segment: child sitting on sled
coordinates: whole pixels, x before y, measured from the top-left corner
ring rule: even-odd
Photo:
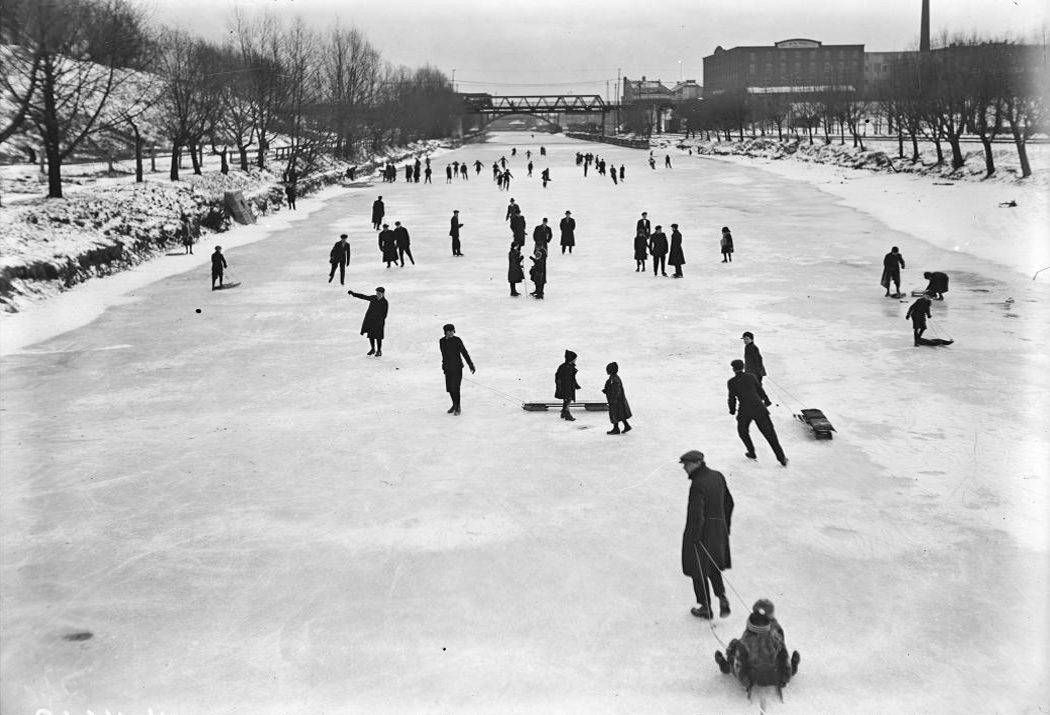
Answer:
[[[745,689],[750,700],[753,685],[774,686],[782,700],[782,689],[797,672],[800,659],[799,651],[794,651],[789,658],[782,627],[774,616],[774,606],[770,600],[761,599],[754,604],[745,631],[740,638],[731,640],[724,656],[720,651],[716,651],[715,659],[723,673],[735,675]]]

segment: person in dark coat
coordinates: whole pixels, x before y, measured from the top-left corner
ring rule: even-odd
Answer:
[[[560,240],[560,244],[562,248],[562,254],[566,253],[566,247],[571,255],[575,242],[575,237],[574,233],[576,225],[575,221],[571,216],[571,211],[566,211],[563,219],[561,219],[559,226],[561,235]]]
[[[552,230],[548,223],[548,218],[543,218],[541,223],[535,227],[533,232],[534,244],[534,252],[542,248],[546,253],[549,244],[552,240]]]
[[[758,459],[749,432],[749,428],[752,421],[756,424],[774,452],[778,461],[786,468],[788,461],[779,442],[767,408],[771,403],[757,377],[744,371],[744,362],[740,360],[732,360],[731,365],[735,375],[727,381],[729,414],[737,416],[737,428],[739,437],[747,449],[745,456],[749,459]]]
[[[754,342],[754,335],[750,332],[744,332],[741,338],[745,344],[744,351],[744,358],[745,372],[755,375],[760,384],[766,375],[761,354],[757,346]]]
[[[529,294],[538,299],[543,299],[545,286],[547,279],[546,265],[547,253],[545,249],[539,248],[530,259],[534,262],[530,269],[530,278],[535,286],[535,290]]]
[[[697,605],[689,610],[693,616],[709,620],[714,618],[710,595],[711,589],[720,602],[720,618],[730,615],[730,605],[726,595],[721,571],[731,568],[730,540],[731,520],[734,502],[723,475],[707,466],[702,451],[692,450],[680,456],[680,461],[691,482],[688,499],[686,521],[682,543],[682,571],[692,579]]]
[[[675,268],[674,278],[682,278],[684,274],[681,267],[685,264],[684,252],[682,246],[682,235],[678,229],[678,224],[671,224],[670,248],[667,262]]]
[[[720,247],[721,253],[723,257],[722,263],[732,262],[732,254],[734,251],[734,245],[732,236],[729,228],[724,226],[721,230]]]
[[[884,267],[880,284],[885,288],[886,292],[884,297],[891,297],[889,286],[892,282],[895,287],[895,292],[892,297],[900,297],[900,293],[901,269],[905,268],[905,262],[897,247],[893,246],[890,252],[885,255],[883,263]]]
[[[345,271],[350,259],[350,248],[347,239],[347,234],[341,234],[340,239],[333,246],[330,252],[330,260],[331,268],[328,282],[331,283],[334,277],[337,267],[340,273],[340,284],[343,285],[345,281]]]
[[[381,223],[385,213],[385,206],[380,195],[377,200],[373,203],[372,212],[372,222],[374,230],[379,230],[381,227]]]
[[[524,215],[519,212],[510,217],[510,225],[515,243],[520,247],[524,247],[526,240],[527,224]]]
[[[654,278],[658,273],[666,278],[666,255],[668,251],[668,243],[666,235],[662,230],[662,227],[658,225],[650,236],[648,248],[653,259],[654,271]]]
[[[462,228],[463,224],[459,222],[459,210],[454,210],[450,223],[450,230],[449,234],[452,240],[452,255],[457,256],[462,256],[460,238],[460,228]]]
[[[369,305],[362,322],[360,334],[368,337],[370,349],[367,355],[382,356],[382,343],[384,336],[385,321],[388,313],[388,303],[385,297],[385,289],[377,286],[375,295],[360,294],[351,290],[347,293],[356,298],[368,301]]]
[[[510,295],[515,297],[520,295],[515,286],[524,280],[523,263],[524,259],[516,242],[512,242],[508,254],[508,281],[510,285]]]
[[[651,224],[647,216],[647,212],[642,212],[641,216],[636,225],[636,235],[641,234],[648,240],[651,233]]]
[[[788,655],[783,629],[774,615],[774,606],[769,599],[760,599],[754,605],[742,637],[730,640],[724,657],[720,650],[715,652],[715,660],[724,674],[734,674],[750,698],[753,685],[774,686],[780,692],[797,673],[801,657],[798,651]]]
[[[398,254],[394,231],[390,230],[388,224],[383,223],[382,229],[378,235],[378,246],[382,253],[382,259],[386,264],[387,268],[398,262]]]
[[[927,327],[926,319],[932,317],[930,295],[928,292],[917,299],[909,308],[905,317],[912,320],[914,344],[916,346],[921,345],[920,340]]]
[[[522,213],[521,212],[520,206],[516,204],[515,199],[511,198],[508,205],[505,217],[505,221],[509,221],[514,215]]]
[[[578,354],[570,350],[564,352],[565,362],[556,370],[555,381],[556,385],[555,398],[562,400],[563,404],[560,418],[570,421],[576,421],[569,411],[569,404],[575,401],[577,389],[581,389],[576,380],[577,369],[575,363]]]
[[[226,259],[221,253],[222,247],[217,245],[211,255],[211,268],[212,290],[216,290],[216,281],[218,281],[218,289],[223,287],[224,270],[228,265]]]
[[[410,235],[406,228],[401,225],[400,221],[395,221],[395,228],[393,231],[393,235],[400,266],[404,268],[404,258],[407,255],[412,265],[414,265],[414,259],[411,252],[410,245]]]
[[[475,373],[475,367],[461,339],[455,335],[455,326],[450,323],[443,326],[444,336],[438,342],[442,360],[442,369],[445,375],[446,390],[451,397],[452,406],[446,411],[450,414],[461,415],[460,390],[463,373],[463,360],[465,360],[472,374]]]
[[[606,371],[609,376],[602,391],[606,396],[609,409],[609,417],[612,424],[612,429],[606,433],[612,435],[622,434],[618,424],[621,420],[625,424],[622,433],[627,433],[632,429],[627,420],[633,415],[626,399],[622,382],[618,374],[618,365],[615,361],[606,365]]]
[[[646,261],[648,257],[648,237],[640,228],[634,239],[634,256],[636,263],[636,272],[644,272],[646,269]]]
[[[944,272],[924,272],[923,275],[929,282],[926,290],[927,294],[931,294],[936,300],[944,300],[943,294],[948,291],[949,278]]]
[[[296,206],[297,188],[296,183],[292,182],[286,185],[285,190],[288,205],[290,209],[295,210]]]

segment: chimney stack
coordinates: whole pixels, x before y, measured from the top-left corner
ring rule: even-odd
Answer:
[[[930,52],[930,13],[929,0],[922,0],[920,35],[920,52]]]

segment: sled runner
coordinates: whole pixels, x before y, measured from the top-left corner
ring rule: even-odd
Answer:
[[[550,409],[560,409],[564,404],[560,402],[536,402],[532,403],[522,403],[523,410],[530,411],[546,411]],[[608,403],[604,402],[570,402],[568,408],[582,408],[588,411],[609,411]]]
[[[817,439],[832,439],[832,432],[836,431],[833,426],[820,409],[802,409],[799,413],[795,414],[796,418],[811,428],[814,434]]]

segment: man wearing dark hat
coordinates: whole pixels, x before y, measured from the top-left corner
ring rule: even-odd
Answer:
[[[559,225],[560,231],[560,243],[563,255],[568,248],[570,255],[575,244],[575,233],[576,222],[571,216],[571,211],[566,211],[564,218],[562,218]]]
[[[400,221],[395,221],[395,228],[393,232],[394,239],[401,267],[404,267],[404,259],[406,255],[414,266],[414,259],[411,252],[410,245],[410,236],[408,230],[402,225]]]
[[[450,229],[449,234],[451,238],[452,246],[452,256],[462,256],[460,236],[460,229],[463,225],[459,220],[459,210],[454,210],[450,222]]]
[[[370,349],[367,355],[382,356],[382,341],[384,337],[385,320],[388,313],[388,303],[385,297],[385,291],[383,287],[377,287],[374,295],[359,294],[351,290],[347,293],[356,298],[368,301],[370,304],[366,311],[362,324],[360,334],[367,335],[370,345]]]
[[[745,456],[750,459],[757,458],[749,432],[751,421],[755,423],[773,450],[777,459],[783,466],[787,466],[787,459],[780,444],[767,408],[771,403],[757,377],[744,371],[745,367],[743,360],[732,360],[731,365],[735,375],[727,381],[729,414],[737,416],[738,434],[747,449]]]
[[[754,335],[750,332],[744,332],[741,338],[745,343],[744,356],[745,372],[756,376],[760,384],[766,373],[761,354],[757,346],[754,342]]]
[[[339,241],[336,242],[330,252],[330,257],[331,269],[328,281],[330,284],[334,278],[337,267],[340,273],[340,284],[343,285],[345,280],[345,271],[350,259],[350,248],[347,242],[348,234],[341,234]]]
[[[895,287],[895,292],[893,297],[899,297],[901,277],[900,270],[906,267],[905,262],[897,246],[893,246],[890,252],[884,256],[884,269],[880,283],[886,290],[885,297],[891,297],[890,290],[890,284],[893,283]]]
[[[682,545],[682,573],[692,578],[697,604],[690,612],[698,618],[713,619],[710,589],[720,601],[720,618],[730,615],[730,605],[726,596],[721,571],[731,568],[730,544],[729,539],[734,502],[723,475],[707,467],[703,452],[691,450],[679,458],[691,482],[688,499],[687,516]]]
[[[447,413],[461,415],[460,396],[460,390],[463,373],[463,359],[465,359],[471,373],[475,373],[475,367],[461,339],[455,335],[455,326],[450,323],[443,326],[444,336],[439,341],[439,347],[442,358],[442,369],[445,375],[446,390],[451,398],[452,404]]]
[[[378,231],[381,227],[381,223],[385,213],[385,206],[380,195],[375,202],[373,202],[371,221],[372,219],[373,228]]]
[[[581,389],[576,380],[577,369],[575,365],[577,354],[570,350],[565,350],[565,362],[557,369],[555,377],[556,385],[555,398],[564,401],[561,413],[561,418],[570,421],[576,421],[569,411],[569,404],[575,400],[577,389]]]

